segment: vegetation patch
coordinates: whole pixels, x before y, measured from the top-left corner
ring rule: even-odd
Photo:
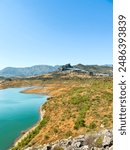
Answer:
[[[90,123],[89,128],[91,129],[95,129],[97,125],[95,124],[97,123],[94,122]]]
[[[65,133],[66,138],[67,138],[73,135],[72,130],[71,132],[70,130]]]
[[[101,147],[102,147],[103,140],[103,136],[100,136],[96,139],[95,146],[100,148]]]
[[[28,90],[28,92],[39,93],[46,93],[52,96],[42,107],[46,111],[44,119],[40,123],[36,129],[27,136],[24,140],[19,143],[19,147],[12,149],[13,150],[19,150],[27,145],[31,143],[35,145],[35,144],[44,144],[58,140],[67,138],[71,136],[75,136],[83,134],[87,132],[91,132],[100,130],[102,128],[112,128],[112,101],[113,97],[112,88],[112,78],[104,77],[99,78],[91,77],[88,78],[88,76],[79,78],[79,73],[74,79],[72,75],[70,79],[70,75],[65,74],[65,79],[63,76],[59,76],[58,79],[45,80],[41,80],[44,76],[40,78],[38,86],[46,86],[46,88],[42,88],[33,90]],[[33,78],[32,84],[37,82]],[[100,141],[96,143],[100,143]]]

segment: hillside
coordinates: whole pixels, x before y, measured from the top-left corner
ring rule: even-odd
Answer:
[[[101,73],[112,74],[113,70],[112,72],[113,68],[113,66],[111,65],[100,65],[102,66],[98,65],[88,65],[79,64],[75,65],[75,67],[86,71],[96,73],[94,74],[99,73]]]
[[[87,133],[88,132],[99,131],[100,129],[111,128],[112,128],[112,80],[110,79],[105,79],[101,78],[99,79],[89,78],[86,80],[66,80],[58,81],[52,84],[48,83],[46,88],[35,89],[26,91],[28,94],[28,92],[35,93],[33,92],[47,93],[52,96],[47,100],[49,101],[43,105],[43,109],[46,112],[42,122],[40,126],[39,126],[40,130],[32,140],[26,139],[27,141],[29,140],[28,146],[31,146],[42,145],[46,143],[54,142],[54,141],[67,138],[71,136],[76,136]]]
[[[18,150],[25,149],[28,147],[32,147],[34,149],[40,145],[48,144],[49,143],[68,138],[71,136],[74,137],[85,134],[95,131],[97,132],[108,128],[112,128],[112,78],[110,77],[90,76],[86,73],[68,72],[65,71],[61,72],[55,72],[39,76],[28,78],[20,78],[8,80],[5,80],[4,83],[0,84],[0,88],[14,87],[29,86],[41,86],[30,89],[22,92],[31,93],[36,93],[50,95],[47,101],[42,107],[42,111],[45,112],[44,116],[41,122],[39,122],[37,126],[34,130],[29,132],[29,133],[24,139],[19,141],[15,147],[11,150]]]
[[[0,76],[9,77],[23,77],[32,76],[44,74],[55,71],[57,70],[59,66],[55,66],[43,65],[36,65],[36,66],[21,68],[8,67],[1,70],[0,71]]]

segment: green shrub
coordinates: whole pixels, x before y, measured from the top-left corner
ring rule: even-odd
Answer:
[[[81,127],[85,127],[85,122],[83,118],[79,118],[79,116],[75,123],[74,129],[79,129]]]
[[[104,117],[102,122],[103,124],[103,125],[107,126],[109,121],[109,118],[108,117]]]
[[[48,140],[49,139],[49,135],[46,134],[44,137],[45,140]]]
[[[89,128],[91,129],[95,129],[96,127],[96,126],[95,122],[91,122],[93,123],[90,123]]]
[[[56,128],[53,129],[54,133],[58,133],[58,129]]]
[[[72,137],[72,132],[70,130],[65,133],[66,138],[70,137],[71,135]]]
[[[95,144],[95,146],[100,148],[101,146],[102,148],[103,140],[103,136],[101,136],[97,138]]]

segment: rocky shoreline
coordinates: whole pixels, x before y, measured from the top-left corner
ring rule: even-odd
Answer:
[[[36,147],[29,147],[23,150],[113,150],[113,133],[111,129],[106,129],[101,131],[100,131],[96,133],[90,133],[73,138],[71,137],[67,139],[57,141],[53,143],[42,145],[40,145]]]

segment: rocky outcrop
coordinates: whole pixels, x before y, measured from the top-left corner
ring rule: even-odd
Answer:
[[[88,71],[82,70],[73,66],[69,65],[71,64],[67,64],[62,66],[59,68],[59,71],[64,72],[71,72],[84,73],[88,73]]]
[[[79,136],[74,138],[70,137],[70,138],[54,142],[54,143],[47,144],[45,145],[41,145],[37,147],[29,147],[23,150],[113,150],[113,135],[112,130],[110,130],[106,129],[106,130],[101,131],[97,133],[82,135]]]
[[[69,64],[67,64],[62,66],[58,69],[61,71],[65,71],[69,70],[73,68],[74,67]]]

